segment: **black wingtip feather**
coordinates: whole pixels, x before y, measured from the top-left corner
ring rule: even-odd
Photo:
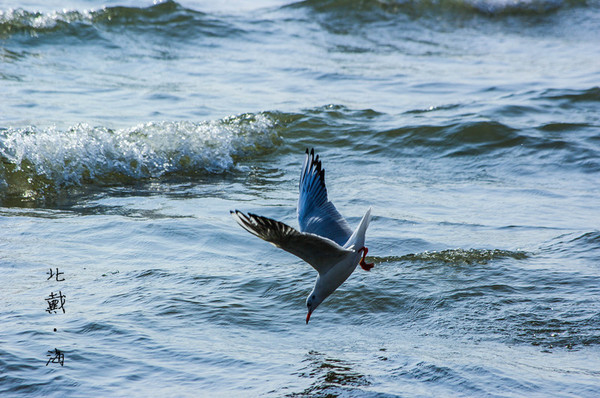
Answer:
[[[235,214],[238,222],[243,229],[260,238],[275,244],[277,246],[287,237],[298,232],[293,228],[285,224],[267,217],[257,215],[250,212],[246,214],[236,209]]]

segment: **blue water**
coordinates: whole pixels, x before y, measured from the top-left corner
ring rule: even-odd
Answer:
[[[600,395],[600,9],[599,1],[501,1],[481,0],[180,2],[72,1],[58,5],[40,1],[0,2],[0,268],[4,282],[0,295],[0,396],[65,396],[482,397],[596,397]],[[295,217],[299,174],[306,147],[314,147],[322,158],[330,198],[354,228],[370,205],[374,216],[366,239],[373,271],[358,270],[305,321],[305,301],[316,276],[311,266],[243,231],[228,214],[232,208],[253,212],[297,226]],[[58,291],[65,296],[63,308],[49,314],[47,298]],[[56,348],[64,355],[62,364],[48,361]]]

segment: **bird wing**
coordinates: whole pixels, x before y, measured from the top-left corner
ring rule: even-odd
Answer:
[[[330,239],[342,247],[346,243],[353,232],[347,222],[328,199],[324,173],[319,157],[314,155],[314,148],[309,152],[307,148],[305,158],[300,178],[299,189],[299,196],[297,210],[300,229],[303,232],[315,234]]]
[[[354,251],[345,249],[330,239],[310,233],[300,232],[284,223],[269,218],[256,215],[251,213],[245,214],[238,210],[230,212],[236,221],[246,230],[252,234],[286,251],[295,255],[308,263],[321,274],[327,273],[328,270],[349,254],[353,254]]]

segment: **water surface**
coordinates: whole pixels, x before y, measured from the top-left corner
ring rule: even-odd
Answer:
[[[0,267],[7,283],[0,291],[0,393],[9,396],[329,396],[376,397],[479,396],[509,397],[536,396],[594,397],[600,395],[600,199],[600,29],[600,4],[596,1],[428,1],[265,1],[252,3],[188,1],[175,2],[75,1],[56,6],[46,2],[0,3]],[[367,235],[372,272],[358,271],[315,311],[305,326],[305,301],[316,275],[306,263],[242,231],[228,215],[231,208],[254,212],[297,226],[295,210],[300,169],[306,147],[314,147],[323,159],[330,198],[354,227],[370,205],[375,214]],[[64,312],[47,313],[47,296],[58,291],[65,295]],[[55,347],[64,353],[64,364],[46,363]],[[47,277],[58,269],[64,282]]]

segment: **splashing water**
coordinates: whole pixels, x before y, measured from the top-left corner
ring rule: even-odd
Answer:
[[[175,174],[190,175],[205,173],[221,173],[235,167],[235,158],[276,146],[278,139],[274,122],[265,114],[245,114],[216,121],[196,122],[150,122],[126,129],[114,130],[104,127],[92,127],[86,124],[79,124],[63,131],[54,127],[46,128],[33,127],[14,129],[10,128],[0,133],[0,155],[4,163],[0,168],[0,180],[4,189],[17,186],[14,180],[19,178],[31,183],[40,178],[57,189],[94,182],[108,184],[124,180],[137,180]]]

